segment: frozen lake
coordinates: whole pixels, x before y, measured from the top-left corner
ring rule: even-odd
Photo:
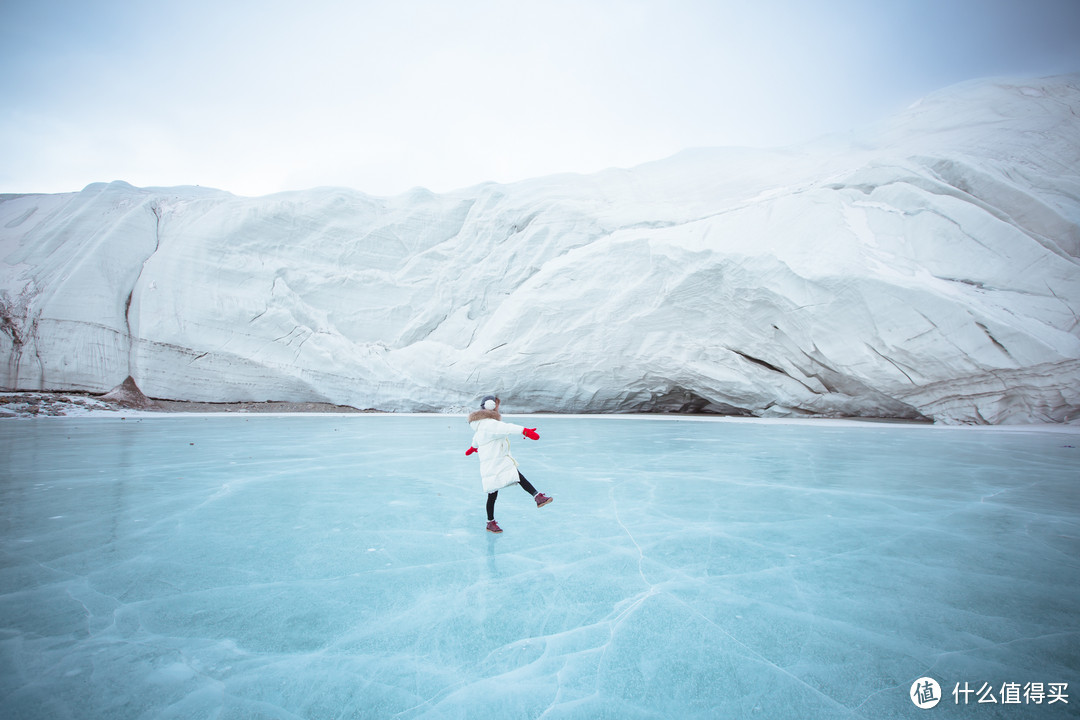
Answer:
[[[828,423],[798,424],[658,419],[505,418],[539,428],[540,441],[514,440],[513,449],[526,478],[556,501],[541,510],[517,487],[501,492],[496,513],[504,534],[487,534],[477,458],[463,456],[472,434],[462,417],[228,415],[0,420],[0,716],[37,719],[202,718],[756,718],[777,719],[922,717],[909,694],[916,680],[930,676],[940,684],[940,706],[925,717],[1076,718],[1080,697],[1080,428],[1070,432]]]

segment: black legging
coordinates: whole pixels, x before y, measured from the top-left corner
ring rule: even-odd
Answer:
[[[498,495],[498,490],[488,494],[487,505],[487,516],[489,521],[494,521],[494,509],[496,500]],[[537,491],[525,477],[518,471],[519,480],[518,484],[527,492],[532,496],[536,495]]]

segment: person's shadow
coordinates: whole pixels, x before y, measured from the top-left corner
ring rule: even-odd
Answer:
[[[488,532],[484,531],[487,536],[487,564],[488,570],[492,578],[498,578],[502,577],[501,573],[498,568],[496,560],[496,544],[498,540],[498,534]]]

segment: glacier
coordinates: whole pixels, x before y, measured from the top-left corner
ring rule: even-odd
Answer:
[[[524,412],[591,413],[693,412],[766,417],[880,417],[980,424],[1070,422],[1080,410],[1080,75],[975,81],[940,90],[874,127],[796,147],[773,149],[700,148],[633,168],[477,186],[439,195],[420,188],[389,199],[342,188],[318,188],[251,198],[202,187],[136,188],[122,182],[96,183],[77,193],[0,195],[0,386],[8,390],[109,391],[130,377],[149,398],[209,402],[314,401],[396,412],[458,413],[489,391],[507,396]]]

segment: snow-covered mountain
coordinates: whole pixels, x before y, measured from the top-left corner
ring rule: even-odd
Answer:
[[[860,135],[775,151],[724,149],[693,150],[632,169],[547,177],[509,185],[488,184],[438,196],[420,189],[389,199],[331,187],[248,199],[203,188],[136,188],[123,183],[97,184],[73,194],[0,196],[0,385],[10,389],[107,391],[131,376],[150,397],[207,401],[316,400],[396,411],[459,411],[487,392],[502,394],[507,411],[618,412],[701,410],[757,415],[926,417],[945,422],[1060,421],[1080,414],[1080,74],[1052,78],[971,83],[943,90]]]

